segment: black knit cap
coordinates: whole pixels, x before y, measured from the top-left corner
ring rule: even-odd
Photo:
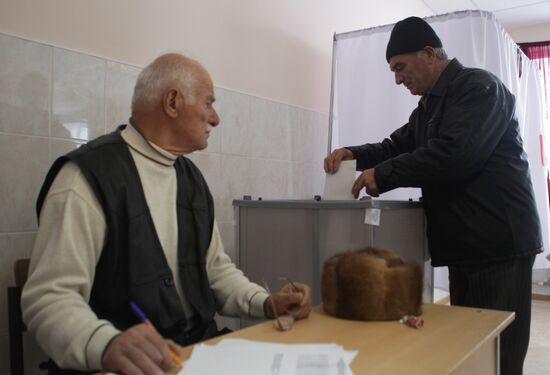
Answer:
[[[423,49],[424,47],[429,46],[435,48],[441,48],[442,44],[440,39],[430,25],[425,21],[418,17],[408,17],[396,23],[391,33],[390,39],[387,46],[386,54],[386,58],[389,63],[390,58],[396,55],[415,52]]]

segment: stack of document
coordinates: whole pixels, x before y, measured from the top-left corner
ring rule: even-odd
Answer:
[[[358,352],[354,351],[344,351],[342,346],[335,344],[286,344],[270,343],[240,339],[225,339],[214,345],[198,344],[194,348],[190,358],[185,363],[179,374],[184,375],[210,375],[229,374],[252,375],[354,375],[349,365]]]

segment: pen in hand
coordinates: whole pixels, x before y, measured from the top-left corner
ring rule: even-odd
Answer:
[[[139,319],[144,323],[151,329],[156,332],[158,332],[150,321],[146,316],[143,311],[139,308],[135,302],[131,301],[129,302],[130,306]],[[175,352],[173,348],[169,348],[171,352],[173,362],[177,365],[181,367],[182,365],[182,361],[178,354]]]

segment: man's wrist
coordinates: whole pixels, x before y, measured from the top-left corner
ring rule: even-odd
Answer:
[[[250,298],[249,301],[248,315],[250,319],[260,319],[266,317],[265,312],[265,302],[269,295],[265,290],[259,289],[254,292]]]
[[[91,335],[85,348],[86,366],[89,370],[98,370],[102,369],[103,357],[106,350],[111,343],[121,332],[109,323],[105,322],[98,326]]]
[[[110,346],[116,338],[120,336],[122,334],[120,333],[114,336],[109,340],[102,353],[101,356],[102,369],[104,368],[103,366],[103,362],[105,355],[107,352]]]
[[[354,160],[355,158],[354,152],[349,148],[348,147],[344,147],[342,148],[346,153],[344,160]]]
[[[271,296],[268,296],[264,301],[263,305],[264,315],[266,318],[271,319],[273,318],[273,312],[271,302]]]

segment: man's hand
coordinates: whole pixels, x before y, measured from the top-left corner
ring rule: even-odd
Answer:
[[[117,336],[110,342],[105,351],[102,358],[102,367],[103,372],[111,372],[120,374],[155,375],[161,375],[172,366],[172,358],[168,343],[154,330],[143,323],[131,327]]]
[[[337,172],[339,168],[341,161],[346,160],[353,160],[353,153],[348,149],[344,148],[340,148],[335,150],[328,156],[324,160],[324,166],[325,172],[333,174]]]
[[[379,196],[378,188],[375,180],[374,169],[372,168],[363,171],[361,175],[356,179],[352,188],[352,193],[356,199],[364,186],[368,195],[375,197]]]
[[[295,282],[287,284],[277,292],[273,294],[264,301],[264,309],[267,318],[274,318],[273,307],[271,300],[273,300],[277,314],[280,315],[287,313],[291,314],[296,319],[302,319],[308,317],[312,308],[311,293],[311,288],[307,285]]]

